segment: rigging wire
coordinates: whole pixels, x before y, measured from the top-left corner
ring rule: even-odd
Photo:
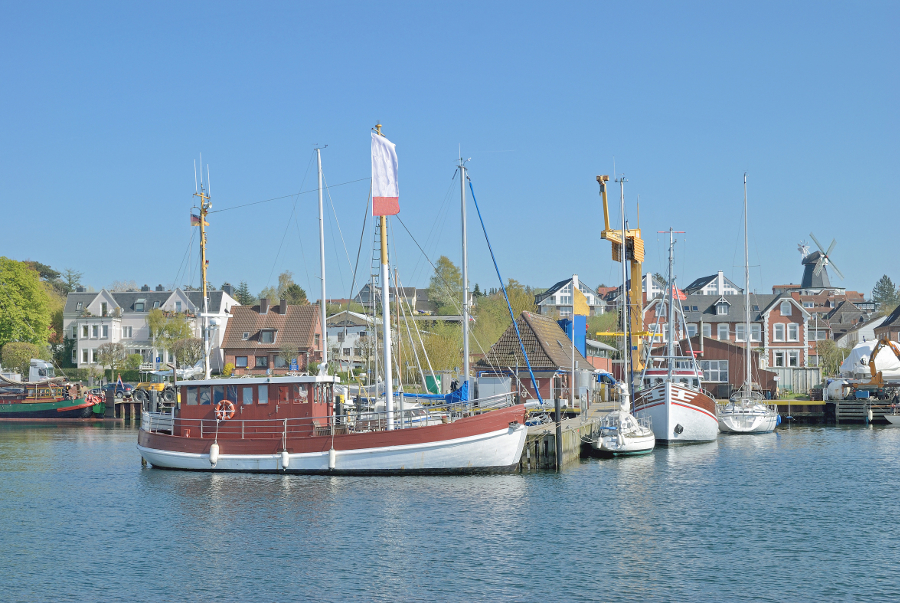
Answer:
[[[273,262],[273,265],[266,283],[265,288],[268,288],[279,258],[284,242],[288,230],[295,213],[298,200],[300,195],[305,193],[297,193],[294,197],[294,201],[291,213],[286,225],[284,234],[283,235],[277,252]],[[309,172],[315,152],[310,155],[310,159],[300,187],[302,189]],[[236,208],[228,208],[230,209],[235,209]]]
[[[310,190],[303,191],[269,199],[257,201],[239,205],[207,212],[209,214],[218,213],[251,206],[285,199],[311,193],[317,192],[319,188]],[[371,177],[362,178],[333,185],[330,188],[335,188],[371,179]]]
[[[177,283],[181,275],[183,267],[186,270],[189,264],[190,263],[186,264],[186,262],[190,256],[192,248],[193,241],[196,235],[197,229],[192,228],[192,234],[187,247],[184,255],[180,264],[175,278],[172,282],[172,287],[173,291],[177,286]]]

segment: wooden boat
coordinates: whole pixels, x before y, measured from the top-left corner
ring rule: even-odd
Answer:
[[[439,411],[447,423],[418,425],[402,422],[402,413],[396,413],[392,430],[387,412],[349,411],[333,393],[334,377],[318,375],[189,381],[179,385],[180,406],[167,413],[144,412],[137,446],[142,457],[154,467],[187,470],[298,473],[369,474],[495,473],[512,471],[517,467],[527,434],[524,405],[509,405],[508,397],[480,402],[476,412],[472,404],[447,405]]]
[[[6,393],[0,393],[0,420],[21,419],[77,419],[92,418],[95,408],[99,409],[103,402],[101,397],[82,393],[81,387],[60,382],[47,381],[38,383],[29,382],[16,384],[9,382]]]

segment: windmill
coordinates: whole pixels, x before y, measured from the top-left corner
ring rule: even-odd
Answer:
[[[818,248],[818,250],[803,256],[802,263],[804,267],[804,272],[801,287],[804,289],[822,289],[831,287],[826,268],[829,264],[836,274],[842,279],[845,277],[831,259],[830,255],[836,244],[834,238],[826,251],[821,244],[811,232],[810,236]],[[808,247],[801,243],[800,251],[808,250]]]

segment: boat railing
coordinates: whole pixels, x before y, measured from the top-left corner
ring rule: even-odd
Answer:
[[[313,417],[269,419],[245,419],[185,418],[176,416],[174,412],[143,412],[141,429],[145,431],[201,438],[216,437],[231,439],[262,438],[291,438],[385,431],[393,424],[393,429],[408,429],[449,423],[461,418],[475,415],[514,405],[514,394],[497,395],[476,400],[437,405],[408,407],[401,409],[398,403],[391,414],[382,409],[351,408],[347,413]]]

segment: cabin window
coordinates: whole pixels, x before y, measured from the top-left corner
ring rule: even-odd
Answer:
[[[695,388],[699,388],[700,387],[700,383],[699,379],[693,379],[692,383]]]
[[[800,363],[799,362],[799,351],[787,351],[787,365],[790,367],[799,367]]]
[[[787,324],[787,341],[791,341],[794,342],[799,341],[799,325],[795,323]]]
[[[210,405],[210,388],[206,387],[199,387],[199,405]]]
[[[780,342],[785,341],[785,324],[779,323],[774,325],[773,334],[773,341]]]
[[[791,303],[787,301],[780,303],[780,312],[782,316],[791,316],[792,312]]]
[[[184,388],[186,395],[186,405],[198,405],[198,387],[194,386],[189,386]]]
[[[274,343],[275,339],[275,330],[269,329],[265,329],[260,331],[260,343],[265,344],[270,344]]]
[[[724,383],[728,382],[728,360],[700,360],[700,366],[704,380],[710,382],[715,382]]]
[[[258,404],[268,404],[268,385],[258,385]]]
[[[297,404],[300,403],[308,403],[308,390],[306,385],[302,384],[293,384],[293,403]]]
[[[729,325],[725,323],[720,323],[717,327],[717,338],[721,340],[729,340]]]
[[[255,356],[255,368],[268,368],[268,356]]]
[[[242,394],[241,403],[245,405],[249,405],[253,403],[253,394],[254,386],[244,386],[241,388]]]
[[[246,368],[248,365],[248,356],[236,356],[234,364],[236,368]]]
[[[212,392],[213,398],[212,400],[213,404],[217,404],[221,402],[225,399],[225,387],[220,385],[218,386],[212,386]]]

